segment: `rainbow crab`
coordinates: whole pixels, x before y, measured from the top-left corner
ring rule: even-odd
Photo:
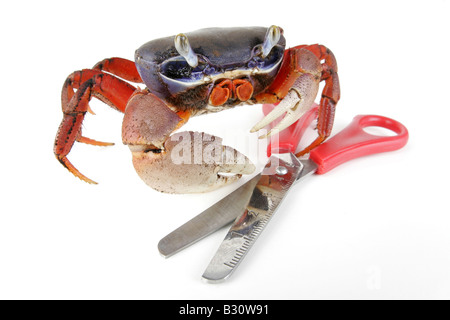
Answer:
[[[65,81],[62,92],[62,103],[63,117],[55,141],[54,151],[57,158],[75,176],[89,183],[95,183],[77,170],[69,161],[67,157],[75,141],[101,146],[112,145],[83,137],[81,130],[83,120],[87,112],[93,113],[89,106],[90,97],[95,97],[115,109],[124,113],[122,132],[123,143],[128,145],[132,153],[134,167],[141,178],[150,186],[162,192],[179,193],[206,192],[237,180],[244,174],[252,173],[255,167],[246,157],[230,147],[222,146],[220,138],[202,133],[186,132],[173,133],[193,116],[220,111],[244,104],[279,103],[275,109],[252,128],[252,132],[258,131],[276,119],[284,115],[282,119],[266,136],[271,135],[286,128],[297,120],[311,107],[318,92],[320,82],[325,81],[320,102],[317,127],[318,137],[296,156],[301,156],[320,144],[330,135],[336,107],[340,94],[336,60],[331,51],[322,45],[301,45],[285,50],[285,40],[282,29],[276,26],[268,28],[256,27],[232,28],[210,28],[150,41],[139,48],[135,54],[135,62],[119,58],[104,59],[92,68],[74,72]],[[194,154],[195,150],[207,148],[212,144],[213,156],[211,161],[177,163],[170,154],[184,140],[184,152]],[[243,161],[223,161],[225,154],[230,152]],[[129,82],[144,83],[147,88],[142,90],[133,86]]]

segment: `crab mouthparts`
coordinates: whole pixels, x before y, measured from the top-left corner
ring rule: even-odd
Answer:
[[[249,80],[245,79],[235,79],[233,80],[227,79],[222,81],[215,85],[212,91],[210,96],[209,101],[212,106],[220,106],[227,102],[230,99],[237,100],[244,102],[248,100],[252,97],[253,91],[253,87]]]

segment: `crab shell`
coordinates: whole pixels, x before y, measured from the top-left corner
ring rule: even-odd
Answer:
[[[206,192],[237,180],[244,174],[251,174],[256,168],[247,157],[232,148],[223,145],[221,138],[201,133],[189,132],[180,132],[172,135],[188,118],[181,119],[183,113],[191,116],[228,109],[242,103],[252,104],[254,96],[263,91],[271,84],[277,74],[284,56],[285,40],[281,34],[276,43],[271,43],[271,51],[264,54],[264,45],[268,32],[268,28],[253,27],[249,28],[208,28],[185,34],[150,41],[136,51],[136,67],[148,89],[147,93],[137,93],[129,100],[123,123],[123,137],[133,153],[133,164],[140,177],[151,187],[162,192],[179,193]],[[250,96],[244,100],[232,98],[218,105],[209,104],[211,93],[216,85],[225,80],[250,82],[252,88]],[[177,50],[176,41],[179,36],[189,39],[186,45],[195,62],[189,61]],[[181,154],[186,158],[181,165],[173,157],[179,154],[180,145],[183,145]],[[202,161],[197,161],[197,150],[202,150]],[[180,144],[178,138],[183,139]]]
[[[207,28],[185,34],[199,61],[196,67],[192,68],[176,49],[174,43],[174,36],[153,40],[143,45],[136,51],[135,58],[138,71],[147,87],[157,96],[169,105],[174,107],[178,110],[194,110],[199,111],[208,107],[208,99],[216,81],[223,79],[247,78],[253,86],[253,97],[261,92],[271,84],[278,71],[282,61],[285,47],[285,39],[283,35],[267,57],[262,58],[260,54],[267,30],[267,28],[259,27],[249,27],[247,28]],[[232,107],[241,102],[237,101],[228,101],[223,107]]]

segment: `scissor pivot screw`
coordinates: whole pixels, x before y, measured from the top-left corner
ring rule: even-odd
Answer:
[[[288,169],[286,167],[282,166],[278,166],[276,169],[276,173],[279,175],[284,175],[288,173]]]

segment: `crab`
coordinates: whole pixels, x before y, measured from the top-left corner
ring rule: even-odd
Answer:
[[[113,144],[90,139],[82,135],[82,124],[87,112],[93,114],[88,102],[94,97],[124,114],[122,129],[122,139],[131,151],[135,170],[144,182],[158,191],[172,193],[191,193],[210,191],[237,180],[244,174],[250,174],[256,169],[249,159],[235,149],[223,145],[221,138],[198,132],[175,132],[193,116],[221,111],[245,104],[276,104],[276,108],[253,127],[250,132],[256,132],[282,116],[282,120],[261,138],[273,135],[294,123],[313,105],[319,90],[319,82],[324,81],[319,107],[317,125],[318,136],[312,143],[295,155],[302,156],[323,142],[331,133],[337,103],[340,97],[340,91],[336,60],[332,52],[322,44],[300,45],[285,50],[286,41],[281,27],[209,28],[154,40],[142,45],[135,53],[135,62],[121,58],[111,58],[100,61],[93,68],[72,72],[65,81],[62,91],[62,104],[63,118],[58,130],[54,146],[54,152],[59,162],[78,178],[89,183],[96,183],[77,170],[67,157],[75,141],[98,146],[107,146]],[[209,150],[210,157],[195,160],[198,150]],[[141,89],[129,83],[145,83],[146,89]]]

